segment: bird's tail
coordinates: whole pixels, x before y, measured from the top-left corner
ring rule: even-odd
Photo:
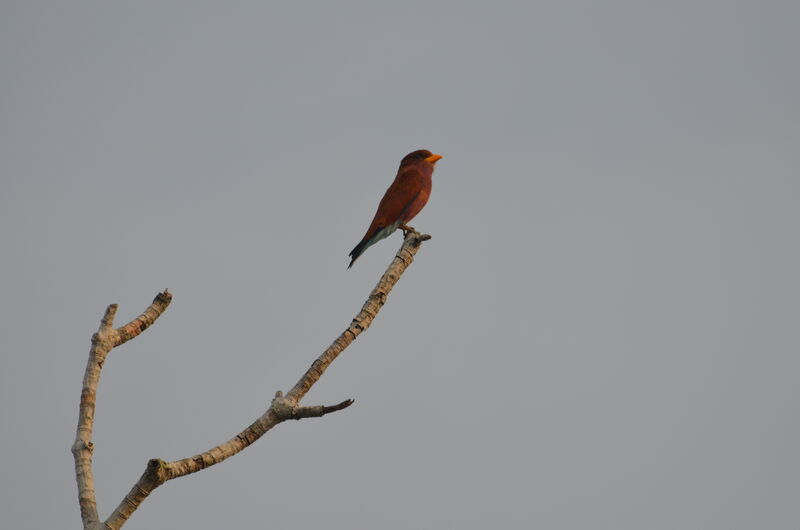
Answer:
[[[372,235],[368,235],[364,237],[349,254],[352,259],[348,267],[349,270],[358,257],[369,247],[392,234],[399,226],[400,222],[399,221],[388,226],[378,228]]]
[[[350,263],[347,268],[350,269],[353,265],[356,260],[366,249],[370,245],[369,240],[365,238],[350,252],[349,256],[352,258]]]

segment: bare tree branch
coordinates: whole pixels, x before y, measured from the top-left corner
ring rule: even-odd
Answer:
[[[113,323],[117,308],[116,304],[108,305],[97,333],[93,334],[89,357],[84,377],[79,409],[79,416],[75,441],[72,448],[75,465],[81,515],[85,529],[101,528],[97,510],[92,465],[93,444],[92,439],[97,390],[101,371],[107,355],[113,348],[137,336],[154,322],[169,306],[173,296],[166,290],[157,295],[148,308],[134,320],[122,327],[113,330]]]
[[[244,430],[229,440],[198,455],[170,462],[159,459],[150,459],[141,477],[105,522],[99,522],[92,472],[91,458],[93,447],[91,440],[97,388],[101,368],[108,353],[115,347],[137,336],[156,321],[171,302],[171,294],[166,291],[160,293],[144,313],[126,325],[112,330],[117,305],[109,306],[93,339],[84,380],[76,439],[72,449],[74,455],[82,518],[85,529],[115,530],[121,528],[143,501],[159,486],[169,480],[199,471],[221,462],[245,449],[276,425],[284,421],[323,416],[346,408],[353,404],[352,398],[331,406],[302,406],[298,404],[337,356],[368,328],[386,301],[389,293],[411,263],[422,242],[431,238],[412,230],[406,232],[402,246],[350,325],[316,360],[285,397],[279,390],[267,410]]]
[[[406,235],[403,244],[390,265],[368,297],[362,308],[345,331],[313,362],[311,366],[291,390],[287,393],[287,399],[296,403],[300,401],[321,376],[328,367],[344,349],[348,347],[357,337],[369,327],[386,301],[389,293],[407,268],[413,261],[415,255],[422,242],[429,240],[431,236],[410,231]]]

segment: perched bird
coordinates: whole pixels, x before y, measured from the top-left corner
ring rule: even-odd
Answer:
[[[360,255],[370,246],[393,233],[396,229],[411,230],[406,224],[418,214],[427,202],[431,191],[432,183],[431,179],[435,163],[443,157],[426,150],[417,150],[405,156],[402,160],[395,179],[382,198],[372,222],[363,238],[348,255],[352,257],[348,270]]]

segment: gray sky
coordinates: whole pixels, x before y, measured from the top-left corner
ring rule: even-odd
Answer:
[[[396,8],[373,2],[1,2],[0,7],[0,262],[0,445],[6,453],[0,485],[0,514],[9,529],[80,526],[71,454],[80,388],[91,337],[107,304],[120,303],[119,324],[135,316],[166,286],[176,295],[168,313],[143,335],[111,353],[101,380],[95,437],[95,469],[100,515],[107,516],[153,458],[189,457],[229,438],[262,413],[277,389],[286,390],[351,319],[402,240],[398,234],[369,249],[349,272],[347,254],[363,234],[403,155],[420,147],[441,153],[430,203],[412,224],[432,236],[374,324],[331,368],[303,403],[333,403],[353,396],[355,406],[327,418],[282,424],[245,452],[217,467],[159,487],[125,528],[398,529],[795,529],[800,527],[798,392],[800,317],[800,104],[800,5],[795,1],[690,1],[664,2],[406,2]]]

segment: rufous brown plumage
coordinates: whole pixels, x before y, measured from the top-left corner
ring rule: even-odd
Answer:
[[[350,253],[351,261],[348,268],[352,267],[357,258],[369,247],[382,239],[387,237],[399,228],[406,230],[411,229],[406,224],[420,212],[427,202],[430,195],[432,184],[432,175],[435,163],[443,157],[428,150],[417,150],[405,156],[402,160],[395,179],[384,195],[373,219],[363,238]]]

